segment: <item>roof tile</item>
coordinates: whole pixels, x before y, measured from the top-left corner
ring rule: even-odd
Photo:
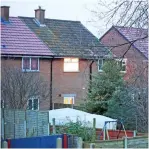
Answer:
[[[138,40],[132,44],[136,47],[134,48],[137,48],[147,59],[148,57],[148,30],[146,29],[139,28],[127,27],[113,26],[129,41],[131,41]],[[139,38],[143,38],[145,39],[141,39]],[[145,38],[144,37],[147,37]]]
[[[109,50],[106,49],[93,34],[88,31],[79,21],[69,21],[61,20],[49,19],[45,19],[45,27],[41,27],[35,23],[34,18],[24,17],[20,17],[29,27],[32,31],[34,31],[39,38],[45,43],[46,43],[49,48],[58,56],[67,56],[88,57],[97,55],[102,57],[108,54],[109,54]]]
[[[1,54],[8,54],[25,55],[31,55],[46,56],[50,56],[54,54],[49,50],[49,49],[26,25],[20,18],[16,17],[10,17],[9,19],[9,23],[5,24],[2,21],[0,25],[1,27],[1,44],[5,46],[5,48],[1,48]]]

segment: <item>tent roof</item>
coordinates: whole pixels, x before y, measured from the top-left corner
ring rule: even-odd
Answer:
[[[93,123],[93,118],[96,118],[96,128],[103,128],[105,123],[105,121],[115,121],[117,120],[101,115],[91,114],[86,112],[74,109],[68,108],[61,108],[63,109],[50,110],[49,113],[49,119],[50,123],[52,123],[52,119],[55,118],[56,124],[57,125],[62,125],[68,123],[71,119],[71,121],[76,122],[77,120],[77,119],[82,122],[88,124],[88,126],[92,127]],[[113,125],[115,127],[112,123],[106,127],[110,128],[108,129],[113,129]]]

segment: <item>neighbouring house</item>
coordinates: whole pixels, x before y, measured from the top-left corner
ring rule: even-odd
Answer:
[[[2,68],[8,66],[18,67],[18,68],[22,69],[22,73],[24,73],[24,70],[28,72],[35,73],[41,73],[46,79],[46,80],[50,82],[50,65],[53,54],[49,48],[32,32],[20,18],[16,17],[9,17],[9,7],[5,6],[1,7],[1,56],[1,66]],[[50,101],[48,101],[42,100],[40,103],[42,107],[46,109],[50,107],[49,106]],[[39,101],[35,99],[32,99],[32,105],[29,109],[33,109],[33,105],[39,103]],[[36,109],[39,109],[39,105],[38,105]]]
[[[123,71],[125,74],[124,78],[132,83],[139,85],[140,83],[141,85],[143,84],[147,85],[148,77],[148,31],[147,29],[128,27],[117,26],[113,26],[99,39],[101,43],[102,43],[106,46],[109,47],[114,56],[118,58],[121,62],[123,66]]]
[[[45,11],[39,7],[39,9],[35,10],[35,17],[9,17],[9,7],[5,6],[1,6],[1,29],[2,37],[1,35],[2,44],[1,48],[2,66],[6,64],[12,65],[17,67],[22,68],[22,74],[26,63],[30,65],[27,65],[28,73],[40,73],[45,76],[45,77],[49,83],[51,93],[48,101],[43,101],[38,107],[38,109],[52,109],[52,105],[53,106],[59,103],[63,104],[67,104],[78,105],[82,103],[88,89],[87,86],[88,81],[92,78],[91,76],[92,72],[98,72],[98,59],[102,59],[107,57],[111,54],[109,50],[102,44],[99,41],[93,34],[78,21],[57,20],[53,19],[49,19],[45,18]]]

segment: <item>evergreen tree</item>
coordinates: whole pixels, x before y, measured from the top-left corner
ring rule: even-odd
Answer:
[[[103,72],[93,75],[93,79],[91,83],[90,81],[90,85],[89,83],[90,90],[87,95],[87,98],[85,106],[86,111],[93,113],[99,114],[103,114],[107,111],[108,107],[108,102],[111,98],[113,94],[117,89],[122,87],[124,83],[122,73],[120,73],[120,65],[117,65],[117,62],[114,60],[107,60],[104,64],[103,68]]]

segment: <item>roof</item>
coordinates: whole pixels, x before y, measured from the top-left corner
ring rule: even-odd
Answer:
[[[133,43],[134,47],[140,51],[147,59],[148,57],[148,30],[146,29],[141,28],[125,27],[115,26],[115,27],[128,41],[132,41],[137,40],[137,41]],[[145,39],[140,39],[143,38]]]
[[[109,54],[109,50],[102,45],[97,38],[78,21],[56,20],[57,19],[45,19],[45,25],[47,26],[40,26],[35,18],[27,17],[20,17],[28,26],[39,37],[55,54],[57,56],[62,56],[87,57],[98,56],[103,57],[108,54]]]
[[[147,29],[139,28],[129,27],[117,26],[113,26],[99,39],[101,40],[104,36],[105,35],[112,29],[114,28],[123,38],[129,42],[136,41],[132,44],[133,46],[133,47],[137,49],[145,58],[148,58],[148,31]]]
[[[10,17],[9,20],[9,22],[4,22],[1,18],[1,25],[0,23],[1,31],[1,54],[6,55],[26,55],[45,56],[49,56],[53,55],[53,54],[45,44],[27,27],[25,23],[22,22],[20,18],[16,17]]]
[[[63,108],[61,109],[50,110],[49,113],[49,122],[52,123],[52,119],[55,118],[55,121],[56,125],[63,125],[69,123],[70,121],[75,123],[78,120],[82,122],[82,124],[85,124],[85,126],[92,127],[93,125],[93,118],[96,118],[96,128],[103,128],[105,124],[105,121],[116,121],[118,120],[114,119],[101,115],[91,114],[83,111],[70,108]],[[107,127],[109,129],[113,129],[115,128],[115,124],[114,126],[112,122],[111,124],[108,124]]]

